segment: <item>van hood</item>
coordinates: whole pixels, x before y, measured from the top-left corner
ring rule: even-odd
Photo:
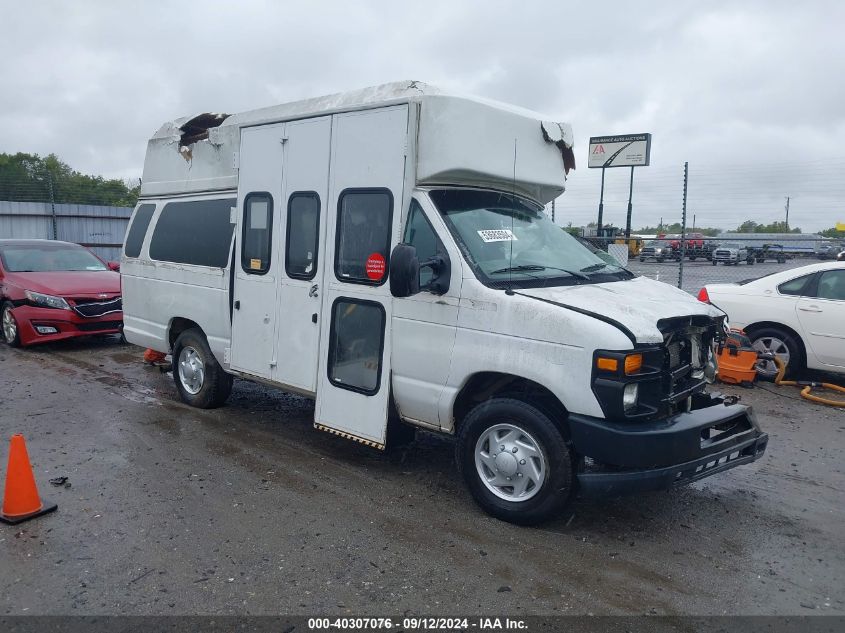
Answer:
[[[712,306],[699,301],[691,295],[675,287],[643,277],[639,277],[631,280],[596,284],[525,289],[518,292],[521,295],[571,308],[583,313],[590,313],[598,319],[618,323],[628,329],[638,343],[663,343],[663,336],[656,324],[662,319],[690,316],[722,317],[722,313]]]

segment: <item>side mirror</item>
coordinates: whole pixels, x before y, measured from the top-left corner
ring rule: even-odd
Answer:
[[[420,282],[420,268],[430,268],[434,274],[426,287],[431,293],[439,295],[445,294],[450,287],[451,269],[450,261],[447,255],[440,253],[429,259],[422,262],[419,261],[415,247],[407,244],[398,244],[392,252],[390,262],[390,282],[391,294],[395,297],[408,297],[419,293],[421,289]]]
[[[116,261],[108,261],[107,264],[108,269],[112,271],[119,272],[120,270],[120,263]]]
[[[390,259],[390,288],[392,296],[400,298],[411,296],[420,292],[419,281],[419,272],[420,266],[415,247],[407,244],[400,243],[393,249]]]

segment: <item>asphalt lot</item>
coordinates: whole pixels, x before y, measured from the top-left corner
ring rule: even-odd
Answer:
[[[59,511],[18,526],[0,525],[0,614],[493,614],[843,614],[845,610],[845,411],[798,400],[796,389],[783,387],[776,396],[764,390],[728,389],[754,405],[771,441],[765,458],[679,490],[601,502],[575,501],[560,518],[539,528],[519,528],[488,517],[474,505],[455,472],[452,441],[424,433],[409,447],[382,454],[312,429],[313,403],[300,397],[238,380],[227,407],[213,411],[198,411],[180,404],[170,376],[141,364],[142,350],[107,339],[90,339],[22,351],[0,346],[0,433],[4,463],[8,436],[24,432],[42,495],[58,502]],[[50,486],[48,478],[68,476],[71,488]]]
[[[744,263],[734,266],[725,266],[721,263],[714,267],[711,262],[703,259],[692,262],[688,260],[684,260],[683,289],[695,295],[705,284],[716,283],[729,283],[756,278],[794,268],[819,263],[819,260],[811,258],[797,258],[788,260],[782,264],[772,261],[750,265]],[[627,268],[636,274],[644,276],[677,286],[679,275],[679,262],[669,261],[660,263],[654,260],[648,260],[641,262],[635,257],[629,260]]]

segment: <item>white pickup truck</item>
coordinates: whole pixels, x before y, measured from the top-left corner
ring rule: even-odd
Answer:
[[[759,459],[768,442],[749,408],[704,392],[714,369],[712,343],[723,331],[723,313],[671,286],[634,275],[592,253],[543,214],[544,205],[561,194],[574,161],[571,127],[519,108],[445,93],[417,82],[403,82],[232,115],[206,114],[166,122],[148,143],[140,201],[127,233],[122,264],[126,339],[173,355],[175,384],[183,401],[202,408],[223,405],[237,376],[315,397],[315,428],[383,450],[402,423],[457,436],[457,464],[478,504],[495,516],[518,523],[534,523],[552,516],[575,494],[596,495],[669,488]]]

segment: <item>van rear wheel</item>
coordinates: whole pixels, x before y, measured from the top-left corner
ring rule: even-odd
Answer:
[[[461,425],[456,456],[459,467],[474,499],[488,513],[502,520],[523,525],[535,524],[551,518],[560,511],[570,497],[573,487],[573,458],[562,434],[547,415],[530,404],[511,398],[496,398],[481,403],[471,410]]]
[[[217,408],[224,404],[231,392],[234,377],[224,371],[211,352],[204,334],[199,329],[193,328],[180,333],[174,345],[172,354],[174,380],[181,399],[189,405],[200,408]]]

